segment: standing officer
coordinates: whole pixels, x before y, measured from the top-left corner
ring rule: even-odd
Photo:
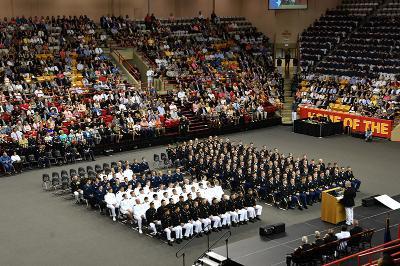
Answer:
[[[353,209],[355,205],[355,201],[354,200],[356,196],[356,190],[352,185],[350,181],[346,181],[345,184],[345,189],[343,197],[340,201],[343,205],[345,209],[346,215],[346,224],[348,225],[352,225],[353,223]]]

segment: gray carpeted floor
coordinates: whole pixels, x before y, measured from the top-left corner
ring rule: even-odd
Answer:
[[[183,244],[170,247],[159,241],[137,233],[122,224],[114,223],[109,219],[94,212],[46,192],[41,190],[41,175],[45,172],[50,172],[54,169],[46,169],[27,172],[16,176],[0,178],[0,204],[1,208],[0,227],[0,265],[172,265],[181,265],[181,261],[175,258],[175,253]],[[394,143],[384,140],[368,143],[346,136],[338,136],[321,139],[292,133],[290,127],[276,127],[229,135],[231,139],[242,140],[246,143],[253,142],[258,146],[266,144],[270,148],[276,148],[285,153],[292,152],[297,156],[307,153],[309,158],[322,158],[327,162],[337,161],[341,165],[351,165],[355,173],[363,182],[358,198],[358,204],[366,195],[381,194],[395,195],[399,193],[399,175],[398,168],[400,152],[400,143]],[[258,235],[258,227],[262,224],[274,223],[282,221],[289,225],[297,224],[319,216],[319,204],[305,211],[282,211],[264,205],[263,221],[233,229],[232,242]],[[96,163],[110,162],[120,159],[131,159],[145,156],[150,160],[154,153],[160,153],[164,148],[158,147],[118,154],[111,157],[99,157]],[[206,249],[206,237],[195,240],[187,251],[187,266]],[[54,170],[68,169],[87,165],[82,163],[77,165],[55,168]],[[211,240],[216,239],[219,234],[211,234]]]

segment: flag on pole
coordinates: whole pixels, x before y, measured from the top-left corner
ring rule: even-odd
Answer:
[[[384,243],[390,242],[392,239],[391,240],[390,224],[390,220],[389,216],[386,220],[385,230],[384,235]]]

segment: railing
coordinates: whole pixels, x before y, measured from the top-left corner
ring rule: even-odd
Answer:
[[[359,256],[363,256],[362,255],[376,250],[381,249],[394,244],[400,244],[400,239],[397,239],[390,242],[379,245],[374,247],[345,257],[331,262],[323,265],[326,266],[330,266],[339,265],[351,259],[353,259],[357,258],[360,263]]]
[[[393,246],[387,247],[379,249],[369,252],[358,255],[358,265],[361,265],[361,261],[362,257],[368,256],[368,264],[371,264],[372,262],[372,255],[383,252],[386,252],[391,251],[395,249],[400,248],[400,244],[396,244]],[[386,243],[387,244],[393,244],[397,240]]]
[[[140,82],[140,74],[138,70],[130,63],[123,57],[117,49],[111,49],[111,53],[113,53],[117,56],[118,60],[118,62],[122,64],[135,79],[138,82]]]
[[[226,232],[220,237],[210,246],[208,241],[208,246],[207,250],[203,252],[201,256],[200,256],[195,260],[197,261],[203,257],[204,257],[206,253],[210,251],[222,238],[226,237],[224,241],[225,241],[226,252],[226,256],[227,260],[229,257],[228,246],[229,238],[230,238],[232,234],[230,230]],[[228,237],[225,236],[229,235],[228,236]],[[209,242],[209,239],[208,240]]]
[[[176,252],[176,258],[178,259],[182,257],[182,265],[185,266],[185,265],[186,247],[199,235],[201,234],[201,231],[194,236],[182,247]],[[209,250],[209,233],[207,233],[207,244]],[[208,228],[208,231],[212,229],[211,224],[204,228],[204,229]]]

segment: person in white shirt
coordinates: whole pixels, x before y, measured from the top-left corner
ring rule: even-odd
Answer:
[[[137,196],[140,194],[140,189],[142,189],[141,183],[139,181],[136,185],[135,189],[134,190],[134,191]]]
[[[153,82],[154,71],[151,69],[150,69],[146,72],[148,87],[149,88],[152,86]]]
[[[350,238],[351,235],[347,228],[347,225],[342,225],[341,230],[341,232],[335,234],[338,240]],[[345,250],[347,246],[347,241],[341,241],[339,246],[338,249],[341,250]]]
[[[180,195],[178,194],[176,189],[174,188],[172,191],[172,200],[173,198],[174,202],[178,202],[179,200]]]
[[[139,192],[139,196],[138,194],[137,199],[139,199],[141,203],[144,203],[145,202],[145,198],[147,197],[147,194],[144,193],[144,189],[142,188],[140,188]]]
[[[22,172],[22,164],[20,156],[15,152],[17,151],[14,151],[13,155],[11,157],[12,164],[17,172]]]
[[[119,179],[119,180],[123,180],[124,178],[124,176],[121,168],[116,174],[115,177]]]
[[[139,234],[142,234],[142,220],[145,219],[145,214],[146,210],[144,205],[142,204],[141,203],[140,199],[136,199],[136,204],[133,208],[134,219],[136,220],[138,224],[138,228]]]
[[[15,128],[14,128],[10,136],[11,136],[11,137],[14,141],[18,141],[22,139],[22,135],[23,135],[21,131],[20,131]]]
[[[121,213],[127,216],[128,220],[131,223],[129,224],[133,224],[133,211],[131,203],[129,199],[128,198],[126,193],[124,193],[121,201],[120,208]]]
[[[123,198],[123,196],[125,193],[125,189],[122,185],[119,190],[116,194],[116,199],[119,206]]]
[[[132,180],[133,171],[129,168],[126,168],[123,172],[123,176],[128,178],[128,181]]]
[[[111,213],[112,218],[113,216],[113,220],[115,223],[116,219],[116,209],[120,208],[119,207],[115,194],[114,195],[113,191],[111,187],[108,191],[108,192],[104,197],[104,199],[107,205],[107,208],[110,209]]]

